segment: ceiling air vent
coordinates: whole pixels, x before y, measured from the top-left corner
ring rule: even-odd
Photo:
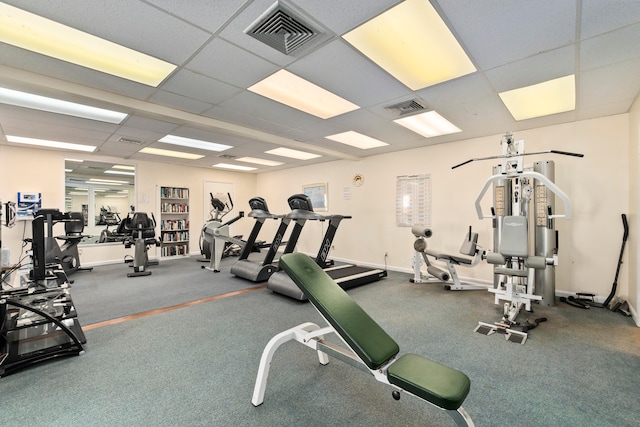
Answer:
[[[290,54],[320,34],[310,23],[304,20],[283,4],[278,1],[244,31],[247,34],[277,50],[286,55]]]
[[[415,99],[410,100],[406,101],[396,104],[384,107],[387,109],[399,115],[404,115],[413,113],[425,110],[426,108],[422,103]]]
[[[144,144],[144,142],[140,140],[133,139],[122,137],[117,141],[120,142],[130,144],[140,145]]]
[[[223,155],[219,155],[218,158],[229,159],[234,159],[238,156],[227,154],[221,154]]]

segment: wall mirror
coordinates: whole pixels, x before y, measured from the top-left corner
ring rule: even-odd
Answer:
[[[121,163],[99,162],[98,161],[65,159],[65,211],[83,212],[85,224],[83,234],[92,236],[83,241],[83,244],[106,243],[119,242],[117,238],[117,231],[119,223],[134,209],[135,201],[135,166]]]

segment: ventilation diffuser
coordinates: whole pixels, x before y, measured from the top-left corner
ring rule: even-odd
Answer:
[[[314,26],[300,17],[279,1],[272,6],[246,29],[245,33],[264,43],[286,55],[290,54],[321,34]]]
[[[120,142],[129,144],[140,145],[144,144],[144,142],[140,140],[133,139],[124,137],[120,137],[122,138],[119,138],[118,142]]]
[[[412,99],[410,100],[401,102],[393,105],[387,106],[385,108],[401,116],[408,114],[411,114],[416,112],[423,111],[426,109],[422,103],[416,99]]]

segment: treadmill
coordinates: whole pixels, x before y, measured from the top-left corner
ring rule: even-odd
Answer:
[[[304,223],[308,220],[328,221],[328,225],[315,261],[341,288],[347,289],[379,280],[387,276],[386,270],[359,266],[351,264],[334,265],[328,258],[332,243],[341,220],[352,218],[350,216],[336,215],[323,216],[313,212],[311,200],[304,193],[297,196],[297,207],[286,216],[296,221],[296,227],[300,221],[300,229],[295,237],[296,241]],[[267,288],[277,293],[302,301],[307,300],[305,295],[284,271],[280,270],[270,276],[267,284]],[[295,243],[290,251],[295,247]]]
[[[283,241],[284,236],[290,220],[282,215],[273,214],[269,211],[265,200],[260,197],[253,197],[249,202],[251,209],[247,216],[257,219],[237,262],[231,268],[230,272],[234,275],[255,282],[262,282],[267,280],[273,273],[277,271],[277,266],[274,260],[276,254]],[[255,262],[248,259],[249,255],[253,250],[255,243],[262,226],[267,219],[281,219],[280,225],[264,259],[260,262]]]

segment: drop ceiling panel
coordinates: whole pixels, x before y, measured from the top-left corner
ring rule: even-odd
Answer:
[[[240,88],[245,88],[255,83],[259,80],[278,70],[277,66],[243,49],[239,49],[228,42],[220,39],[215,39],[205,46],[201,52],[185,66],[189,69],[201,74],[218,80]]]
[[[582,72],[578,88],[578,92],[577,96],[580,102],[581,108],[589,109],[591,115],[600,108],[603,115],[615,114],[611,107],[623,103],[627,106],[621,111],[627,111],[633,102],[637,94],[640,90],[640,59],[636,59],[611,66],[598,68]]]
[[[479,73],[473,73],[462,77],[417,91],[416,95],[419,100],[424,102],[428,108],[437,110],[443,106],[460,104],[489,96],[494,94],[493,88],[489,85],[485,76]],[[397,118],[394,114],[393,118]]]
[[[349,130],[353,130],[381,140],[390,144],[405,143],[412,142],[423,137],[393,122],[386,120],[381,120],[380,116],[369,110],[362,110],[357,110],[346,115],[340,116],[332,119],[332,123],[340,127],[342,132]]]
[[[0,85],[96,106],[118,105],[120,111],[135,113],[120,126],[0,106],[0,129],[36,130],[50,139],[100,144],[100,154],[209,168],[218,158],[215,152],[198,161],[192,161],[137,154],[141,146],[152,145],[165,134],[181,132],[234,146],[226,154],[267,158],[286,163],[276,168],[259,167],[258,171],[282,169],[344,158],[334,154],[311,161],[297,161],[264,154],[279,137],[294,147],[301,140],[309,151],[333,148],[346,156],[362,156],[470,138],[626,112],[640,90],[640,13],[637,1],[566,0],[510,1],[431,0],[479,69],[475,73],[414,92],[409,90],[342,40],[339,36],[395,5],[400,0],[282,0],[289,8],[324,32],[324,37],[287,55],[245,34],[244,30],[273,5],[277,0],[192,1],[158,0],[133,0],[127,3],[98,0],[10,0],[15,5],[176,63],[179,68],[156,89],[70,64],[0,43]],[[247,87],[283,67],[364,107],[325,121],[247,91]],[[577,111],[515,122],[498,97],[498,92],[536,83],[576,72]],[[416,98],[427,109],[434,109],[462,129],[460,133],[433,138],[424,138],[393,122],[399,116],[384,107]],[[361,150],[324,139],[326,135],[355,130],[392,144],[373,150]],[[259,139],[253,129],[270,134],[262,141],[240,137],[203,116],[246,128],[243,133]],[[117,142],[122,137],[144,141],[141,145]],[[35,83],[41,73],[52,80]],[[0,133],[0,144],[7,143]]]
[[[181,111],[185,111],[196,114],[200,114],[208,110],[213,107],[213,105],[188,97],[171,92],[161,90],[159,91],[149,98],[149,101],[162,105],[176,109]]]
[[[293,128],[307,125],[314,122],[322,120],[316,117],[280,103],[250,92],[243,92],[219,105],[222,107],[240,111],[256,120],[262,120],[280,125],[286,127]],[[248,127],[253,127],[250,123]]]
[[[147,0],[147,2],[152,4],[165,11],[197,26],[211,33],[215,33],[224,25],[226,21],[234,16],[245,4],[250,3],[250,0],[219,1],[203,0],[190,0],[186,1],[166,0]]]
[[[28,51],[2,43],[0,43],[0,64],[38,74],[46,73],[46,75],[58,79],[95,88],[107,89],[112,92],[138,99],[145,99],[157,89],[100,72]],[[4,84],[0,84],[0,86],[7,86]]]
[[[540,83],[549,80],[573,74],[576,72],[576,54],[574,45],[568,46],[553,50],[486,71],[485,75],[497,93]]]
[[[182,69],[171,76],[168,80],[162,87],[164,90],[210,104],[216,104],[235,95],[241,91],[240,87],[230,85],[198,73],[186,69]]]
[[[108,131],[102,131],[96,128],[89,129],[75,128],[69,127],[63,124],[54,124],[54,123],[34,125],[32,120],[28,120],[3,117],[1,125],[5,135],[12,135],[42,139],[49,139],[64,142],[95,145],[97,143],[101,143],[107,140],[112,133]]]
[[[580,66],[582,70],[586,70],[594,68],[626,61],[640,57],[640,24],[636,24],[613,31],[606,34],[583,41],[580,46]],[[612,46],[616,47],[614,50]]]
[[[321,1],[313,0],[295,0],[295,3],[303,8],[313,16],[325,26],[337,34],[341,35],[354,28],[371,19],[400,2],[400,0],[352,0],[348,1],[340,0],[325,0]]]
[[[640,22],[640,2],[633,0],[610,1],[594,0],[582,0],[581,35],[582,40],[611,31],[618,28]]]
[[[179,126],[177,124],[136,115],[132,115],[127,118],[120,130],[123,131],[131,132],[136,128],[141,135],[145,133],[154,134],[163,136],[170,133]]]
[[[110,141],[101,145],[97,153],[102,156],[111,156],[126,159],[128,159],[139,151],[144,146],[139,146],[134,144],[114,141]]]
[[[279,134],[284,131],[285,131],[290,127],[267,121],[254,115],[249,111],[243,111],[242,106],[240,111],[231,108],[232,103],[223,107],[214,107],[202,115],[226,122],[274,134]],[[243,109],[246,110],[252,110],[250,109]]]
[[[438,3],[460,39],[476,65],[486,70],[569,44],[574,41],[576,29],[576,0],[505,1],[501,0],[476,1],[458,0],[440,0]]]
[[[19,120],[28,124],[29,127],[36,127],[35,123],[40,127],[50,125],[78,129],[93,130],[108,133],[114,132],[119,126],[114,124],[75,117],[40,111],[0,104],[0,124],[8,123],[12,120]]]
[[[386,99],[393,98],[409,94],[409,89],[372,62],[361,55],[344,40],[334,40],[322,48],[310,54],[291,65],[288,70],[336,94],[361,107],[367,107],[379,103]],[[343,66],[339,64],[349,64],[349,66]]]
[[[88,4],[82,1],[71,2],[64,0],[38,1],[34,0],[8,2],[20,8],[54,20],[58,22],[175,64],[181,64],[188,58],[210,37],[209,33],[139,0],[128,0],[125,5],[117,1],[92,1]],[[91,12],[86,11],[90,6]]]

